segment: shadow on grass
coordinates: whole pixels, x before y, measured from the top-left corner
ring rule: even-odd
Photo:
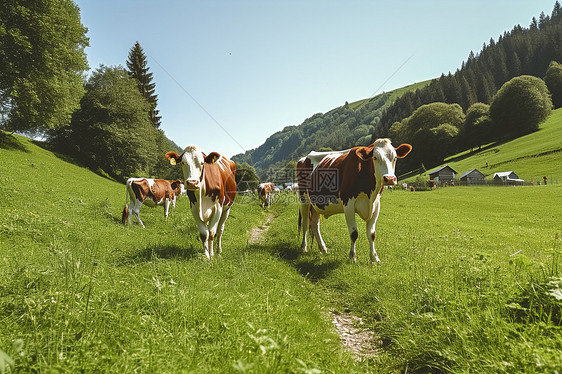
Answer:
[[[198,255],[199,251],[192,246],[187,248],[175,245],[149,245],[141,251],[123,259],[121,265],[130,265],[141,262],[149,262],[161,259],[169,259],[190,260]]]
[[[299,245],[289,242],[283,242],[279,243],[259,243],[250,245],[247,250],[260,250],[268,253],[286,262],[296,269],[301,275],[312,282],[316,283],[328,277],[330,273],[343,265],[345,260],[332,258],[328,255],[313,251],[306,253],[302,252]]]
[[[31,152],[19,141],[17,137],[9,133],[2,131],[0,131],[0,148],[8,150],[13,150],[22,151],[27,153]]]

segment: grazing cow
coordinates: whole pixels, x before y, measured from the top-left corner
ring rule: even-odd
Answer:
[[[261,202],[261,206],[264,207],[269,207],[271,204],[274,192],[275,192],[275,188],[273,183],[261,183],[258,187],[258,195]]]
[[[368,147],[356,147],[345,151],[325,152],[313,152],[298,161],[297,167],[299,196],[300,200],[299,211],[299,237],[301,226],[303,231],[302,251],[307,252],[307,233],[310,225],[321,252],[328,253],[325,244],[321,236],[319,224],[321,215],[327,217],[339,213],[344,213],[351,241],[350,258],[356,261],[356,255],[355,244],[358,237],[358,232],[355,217],[356,212],[366,223],[366,231],[370,246],[370,258],[373,263],[380,262],[375,249],[375,226],[380,210],[380,203],[381,195],[385,186],[391,186],[396,184],[395,167],[396,158],[404,158],[413,148],[408,144],[403,144],[396,148],[392,146],[389,139],[378,139]]]
[[[199,231],[205,254],[209,259],[214,255],[213,243],[216,236],[217,242],[217,253],[222,252],[221,239],[225,223],[235,199],[236,191],[235,172],[236,168],[235,163],[215,152],[205,155],[197,145],[188,145],[180,156],[175,152],[167,152],[166,157],[172,165],[181,163],[185,185],[190,202],[190,208]]]
[[[168,216],[170,201],[175,209],[176,197],[185,192],[183,184],[180,180],[172,180],[144,178],[128,178],[126,185],[126,201],[122,216],[122,224],[131,223],[131,217],[129,210],[134,214],[137,220],[143,228],[145,227],[139,215],[142,204],[152,207],[159,205],[164,207],[166,220]]]

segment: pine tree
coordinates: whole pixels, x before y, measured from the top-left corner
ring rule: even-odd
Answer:
[[[140,92],[150,105],[149,117],[151,122],[155,128],[159,128],[161,124],[161,116],[157,116],[160,111],[156,110],[157,104],[157,96],[155,93],[155,83],[152,83],[152,74],[147,66],[147,61],[143,50],[138,41],[137,41],[130,51],[128,57],[126,64],[130,75],[137,80],[137,85]]]

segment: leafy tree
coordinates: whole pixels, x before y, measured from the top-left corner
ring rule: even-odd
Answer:
[[[400,122],[395,122],[391,128],[390,133],[396,143],[407,142],[413,145],[413,150],[411,155],[401,163],[411,166],[421,163],[428,165],[432,165],[440,163],[445,156],[457,150],[458,145],[457,142],[458,136],[464,124],[465,117],[461,107],[457,104],[433,103],[432,104],[424,105],[419,108],[409,117]]]
[[[546,85],[542,79],[531,76],[524,75],[512,79],[502,86],[495,96],[490,107],[490,116],[492,120],[504,136],[509,136],[518,135],[538,130],[539,124],[545,120],[551,112],[552,108],[552,101]]]
[[[157,115],[160,111],[156,110],[158,100],[155,91],[155,83],[152,83],[152,78],[153,74],[149,72],[149,68],[147,66],[147,61],[143,50],[138,41],[137,41],[130,51],[128,57],[126,64],[129,72],[133,78],[137,80],[139,90],[143,96],[150,104],[149,116],[150,120],[155,128],[159,128],[161,124],[161,117]]]
[[[236,165],[236,169],[235,178],[237,185],[237,190],[240,191],[253,190],[251,191],[257,190],[259,183],[259,179],[254,168],[246,162],[243,162]]]
[[[482,103],[475,103],[467,110],[462,135],[464,144],[472,149],[477,146],[481,146],[486,140],[489,140],[489,132],[486,131],[490,122],[489,113],[489,105]]]
[[[559,108],[562,107],[562,65],[557,62],[553,61],[550,64],[545,76],[544,80],[549,90],[552,95],[552,101],[555,108]]]
[[[81,101],[81,107],[74,115],[69,127],[52,133],[52,142],[60,149],[74,155],[82,162],[94,170],[101,170],[117,179],[124,180],[130,176],[148,176],[154,168],[154,161],[164,153],[158,154],[157,133],[146,115],[149,105],[139,92],[134,81],[122,67],[108,67],[102,66],[92,74],[85,87],[87,91]]]
[[[88,39],[85,35],[87,30],[81,23],[79,9],[72,0],[19,1],[15,0],[1,0],[0,5],[0,111],[2,115],[0,127],[10,131],[39,132],[67,125],[73,112],[79,107],[79,101],[84,93],[81,73],[88,68],[84,50],[88,45]]]

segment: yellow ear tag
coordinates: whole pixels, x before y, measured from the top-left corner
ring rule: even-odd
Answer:
[[[176,160],[174,158],[170,158],[170,164],[172,165],[176,165]]]

